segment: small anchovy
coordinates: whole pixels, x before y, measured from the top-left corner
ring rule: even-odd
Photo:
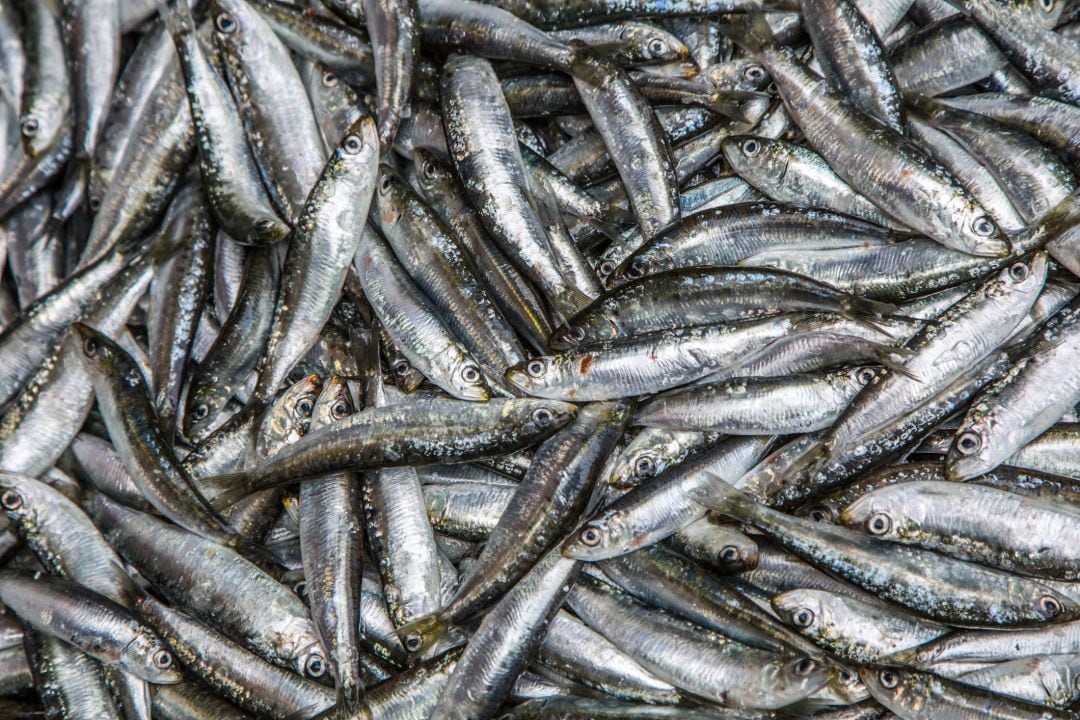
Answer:
[[[446,719],[933,720],[1072,718],[1080,703],[1080,6],[1071,0],[108,0],[0,0],[0,605],[0,717],[64,720],[412,720]]]

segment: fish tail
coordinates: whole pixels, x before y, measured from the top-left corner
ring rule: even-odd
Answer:
[[[800,455],[791,461],[783,473],[785,478],[808,477],[825,465],[829,457],[828,449],[823,443],[817,442]]]
[[[894,338],[893,334],[886,329],[872,318],[877,313],[869,313],[853,303],[847,302],[842,302],[840,312],[841,315],[851,321],[889,338]]]
[[[707,108],[739,122],[751,122],[752,118],[748,110],[752,106],[752,102],[767,95],[755,92],[733,91],[716,91],[708,95],[705,99]]]
[[[195,33],[195,25],[191,10],[190,0],[157,0],[158,11],[169,33],[174,37]]]
[[[415,656],[431,647],[445,635],[449,627],[446,620],[441,613],[436,613],[419,618],[401,626],[397,631],[406,650],[411,656]]]
[[[201,486],[210,486],[222,488],[209,503],[212,509],[217,512],[227,509],[251,493],[249,472],[238,472],[207,477],[198,481]]]
[[[598,232],[609,240],[614,241],[618,239],[620,235],[619,227],[611,219],[598,219],[585,216],[578,216],[581,221]],[[609,213],[609,215],[614,215],[614,213]]]
[[[893,359],[893,356],[899,355],[905,357],[911,356],[913,352],[904,348],[895,348],[883,345],[874,348],[872,351],[877,362],[884,367],[894,372],[919,382],[921,381],[919,377],[907,369],[904,365]]]
[[[714,511],[740,520],[747,519],[752,516],[756,507],[756,503],[717,474],[710,472],[705,472],[708,485],[695,492],[695,501]]]
[[[566,285],[558,291],[558,296],[560,301],[559,305],[560,309],[567,310],[571,310],[570,316],[575,315],[590,305],[594,301],[588,295],[576,288],[570,285]]]
[[[571,75],[589,84],[598,86],[605,85],[616,71],[607,61],[597,57],[595,49],[580,41],[571,41],[568,45],[571,51],[570,56],[569,71]]]
[[[757,12],[753,13],[746,13],[730,24],[722,24],[718,26],[720,33],[727,37],[738,46],[749,53],[756,55],[766,48],[776,45],[776,39],[763,13]]]
[[[354,682],[344,682],[339,684],[336,690],[337,703],[337,707],[343,708],[352,716],[362,705],[363,688]]]

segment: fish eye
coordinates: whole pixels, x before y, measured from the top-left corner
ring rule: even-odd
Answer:
[[[21,132],[25,137],[30,138],[35,137],[40,130],[40,121],[36,118],[32,116],[28,116],[23,118],[20,124],[20,128]]]
[[[1056,617],[1061,613],[1063,609],[1061,603],[1054,597],[1048,595],[1042,597],[1040,600],[1040,605],[1043,611],[1051,618]]]
[[[792,614],[792,623],[799,628],[805,628],[810,626],[814,620],[814,613],[810,610],[806,608],[800,608]]]
[[[274,220],[270,218],[261,218],[254,222],[254,228],[258,231],[264,233],[270,231],[274,225]]]
[[[1040,6],[1044,11],[1048,13],[1053,11],[1055,7],[1055,0],[1040,0]]]
[[[1030,270],[1027,264],[1023,263],[1015,263],[1008,269],[1009,277],[1016,282],[1021,282],[1028,278],[1030,274]]]
[[[754,157],[761,151],[761,143],[757,140],[752,138],[744,141],[742,145],[742,153],[748,157]]]
[[[635,279],[642,278],[645,274],[645,268],[643,264],[635,260],[635,261],[630,264],[625,273],[628,278]]]
[[[85,355],[89,357],[96,357],[98,350],[98,343],[92,338],[86,338],[83,343],[83,350]]]
[[[802,658],[794,664],[793,669],[796,676],[803,677],[807,677],[816,669],[817,665],[811,658]]]
[[[982,215],[975,219],[972,224],[972,231],[977,235],[983,237],[991,237],[997,230],[995,223],[986,215]]]
[[[635,475],[640,478],[647,478],[651,477],[655,474],[657,469],[655,460],[650,455],[645,455],[638,458],[635,463],[634,468]]]
[[[599,264],[598,269],[599,274],[605,277],[611,274],[615,269],[615,265],[613,261],[609,260],[605,260]]]
[[[387,175],[381,179],[379,187],[379,193],[383,195],[388,193],[392,184],[392,179]]]
[[[197,420],[202,420],[206,418],[209,413],[209,409],[208,405],[204,404],[198,404],[193,410],[192,416]]]
[[[876,374],[872,368],[862,368],[857,373],[856,378],[861,384],[865,385],[871,382],[874,378]]]
[[[325,672],[325,664],[323,658],[318,655],[311,655],[307,660],[305,664],[305,671],[308,676],[314,678],[321,677]]]
[[[296,582],[293,589],[297,596],[302,598],[306,598],[307,591],[306,582],[305,580],[301,580]]]
[[[226,12],[218,14],[215,20],[215,25],[218,31],[224,34],[231,34],[236,30],[237,24],[232,15]]]
[[[765,79],[766,73],[763,67],[756,65],[751,65],[744,69],[743,75],[746,80],[754,83],[758,83]]]
[[[887,689],[894,689],[899,683],[900,679],[899,674],[891,670],[882,670],[879,675],[879,681],[881,685]]]
[[[808,515],[814,522],[831,522],[833,514],[830,508],[823,506],[815,506],[808,511]]]
[[[23,500],[20,494],[13,490],[9,489],[0,494],[0,506],[8,510],[18,510],[23,504]]]
[[[546,370],[546,363],[540,359],[532,359],[526,366],[526,370],[527,374],[534,378],[542,378]]]
[[[393,369],[394,373],[400,376],[406,375],[409,371],[411,367],[408,361],[404,359],[398,359],[393,364]]]
[[[89,207],[92,212],[96,212],[100,209],[101,203],[101,198],[97,196],[91,196],[88,201]]]
[[[422,647],[422,638],[419,633],[412,632],[407,635],[404,640],[404,645],[407,651],[414,653],[419,651]]]
[[[648,51],[652,57],[660,57],[668,49],[666,44],[661,38],[654,38],[648,42]]]
[[[349,405],[343,400],[339,400],[333,404],[331,411],[334,417],[339,418],[346,417],[349,413]]]
[[[571,339],[575,341],[580,342],[584,340],[586,336],[586,332],[584,328],[579,326],[574,328],[570,329],[568,334]]]
[[[423,170],[426,177],[433,179],[438,175],[438,168],[434,162],[429,161],[424,164]]]
[[[733,545],[726,545],[719,550],[718,557],[723,561],[729,563],[733,563],[738,559],[739,553],[738,548]]]
[[[589,547],[594,547],[599,545],[602,539],[602,533],[597,527],[587,527],[582,530],[579,535],[580,541],[585,545]]]
[[[972,431],[968,431],[961,434],[957,440],[956,446],[959,452],[964,455],[970,455],[975,453],[982,447],[982,439],[979,433]]]
[[[313,404],[310,399],[304,398],[299,401],[296,406],[296,409],[299,415],[306,418],[310,417],[313,409]]]
[[[363,143],[362,139],[354,135],[350,135],[343,140],[343,148],[345,152],[351,155],[355,155],[361,151],[363,147]]]
[[[882,535],[886,533],[891,529],[892,523],[890,517],[884,513],[877,513],[868,518],[866,523],[866,527],[869,532],[874,535]]]
[[[158,650],[153,657],[153,661],[155,666],[160,669],[169,669],[172,665],[172,657],[171,653],[165,650]]]
[[[323,87],[335,87],[338,83],[338,78],[332,71],[327,71],[322,74],[321,80]]]
[[[551,425],[555,419],[555,413],[551,410],[547,408],[538,408],[532,412],[531,417],[532,420],[538,427],[545,428]]]
[[[840,668],[837,673],[838,677],[843,684],[847,685],[852,683],[857,680],[857,676],[853,673],[844,668]]]
[[[481,372],[475,365],[465,365],[461,372],[461,376],[464,382],[468,384],[475,384],[479,382],[481,378]]]

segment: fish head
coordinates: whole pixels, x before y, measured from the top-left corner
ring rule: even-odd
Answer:
[[[805,656],[800,657],[782,656],[765,663],[760,669],[759,682],[741,689],[737,694],[733,692],[729,697],[729,702],[737,706],[742,706],[767,709],[779,709],[801,701],[825,687],[828,681],[831,668],[826,664]]]
[[[837,704],[850,705],[861,702],[869,697],[869,692],[855,671],[839,665],[829,667],[825,686],[813,696]]]
[[[0,509],[10,518],[17,521],[24,527],[30,528],[34,525],[38,510],[44,502],[49,501],[49,493],[56,493],[49,486],[34,478],[14,473],[0,471]]]
[[[670,63],[683,61],[690,57],[690,52],[687,46],[673,34],[653,25],[627,23],[620,33],[620,38],[631,47],[633,55],[641,60],[658,63]]]
[[[547,388],[556,384],[560,374],[558,359],[554,356],[537,356],[513,366],[506,371],[505,376],[507,381],[527,394],[542,396]]]
[[[554,331],[551,335],[548,340],[549,347],[554,350],[566,350],[576,346],[584,341],[586,337],[586,328],[582,325],[569,321]]]
[[[521,427],[522,432],[528,437],[546,437],[552,434],[572,421],[576,416],[578,408],[575,404],[553,400],[516,400],[507,402],[512,414],[511,422]]]
[[[130,355],[102,333],[87,325],[80,323],[76,323],[71,326],[71,330],[65,342],[78,347],[78,355],[92,378],[107,377],[118,375],[127,386],[134,388],[145,385],[141,371]]]
[[[166,643],[148,631],[138,634],[122,651],[120,663],[125,670],[149,682],[157,684],[175,684],[183,681],[183,674],[174,655]]]
[[[416,148],[413,152],[413,159],[416,170],[416,178],[419,185],[425,192],[449,187],[453,181],[453,172],[449,166],[428,149],[422,148]]]
[[[724,139],[721,144],[725,159],[739,177],[756,176],[764,176],[776,182],[782,175],[781,170],[786,170],[786,163],[778,166],[773,157],[775,153],[771,152],[771,145],[775,142],[768,138],[751,135],[733,135]]]
[[[709,563],[726,573],[736,573],[756,567],[759,551],[757,544],[747,537],[745,541],[734,541],[729,540],[719,547],[712,555]]]
[[[807,518],[816,522],[837,523],[841,509],[827,498],[821,498],[799,509],[796,513],[798,516]]]
[[[215,421],[233,396],[233,389],[204,377],[198,382],[192,381],[189,385],[182,421],[182,429],[184,436],[193,441],[198,442],[204,439],[212,432]]]
[[[308,647],[297,655],[296,660],[296,670],[306,677],[312,679],[318,679],[323,677],[329,669],[328,662],[320,646],[316,643]]]
[[[351,415],[355,412],[355,408],[350,390],[347,382],[342,376],[332,376],[324,383],[321,391],[316,399],[311,418],[312,425],[317,427],[331,424]]]
[[[290,385],[271,405],[260,424],[259,447],[276,448],[283,444],[291,443],[306,433],[310,425],[315,403],[324,384],[318,375],[311,374]]]
[[[657,253],[648,248],[644,248],[645,251],[631,255],[624,263],[613,271],[608,277],[607,286],[611,288],[642,278],[647,275],[655,273],[664,268],[659,267],[655,260]]]
[[[1006,234],[991,215],[976,202],[969,198],[964,200],[958,199],[954,203],[953,217],[962,237],[960,241],[967,253],[979,256],[1003,258],[1010,254],[1010,245]]]
[[[595,516],[579,528],[564,541],[561,550],[565,558],[588,561],[597,561],[617,557],[637,549],[628,539],[627,525],[624,513],[617,509],[608,509]]]
[[[386,235],[391,234],[398,223],[407,211],[410,196],[413,192],[403,178],[389,165],[381,164],[377,178],[375,198],[380,227]]]
[[[825,605],[823,595],[820,591],[802,588],[781,593],[773,597],[771,603],[778,616],[786,623],[805,635],[816,635],[816,629],[821,627],[826,621],[824,609]]]
[[[947,480],[954,481],[969,480],[992,470],[1005,461],[1014,450],[1026,444],[1026,419],[1005,405],[995,402],[992,393],[979,398],[969,409],[955,435],[946,455],[945,475]]]
[[[894,668],[874,668],[866,667],[859,670],[860,678],[873,698],[889,709],[896,711],[912,704],[914,697],[920,694],[920,688],[922,684],[917,681],[918,674],[911,671]]]
[[[64,121],[68,114],[67,101],[58,104],[54,99],[42,95],[33,100],[25,113],[21,116],[19,126],[23,147],[26,153],[32,157],[39,157],[46,153],[55,143]]]
[[[378,132],[376,122],[371,116],[361,115],[350,126],[335,150],[335,158],[350,168],[354,168],[365,173],[377,163],[379,154]]]

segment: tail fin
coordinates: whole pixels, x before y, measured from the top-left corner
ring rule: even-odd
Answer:
[[[422,617],[401,626],[397,631],[406,650],[411,656],[417,656],[424,651],[433,646],[445,635],[449,627],[441,613],[436,613]]]
[[[598,58],[594,50],[584,43],[579,41],[571,41],[569,45],[571,52],[571,58],[569,71],[572,76],[591,85],[600,86],[608,84],[620,75],[628,85],[630,80],[614,65],[602,58]]]
[[[893,356],[910,357],[915,353],[906,348],[886,346],[876,344],[870,349],[877,363],[893,372],[897,373],[921,383],[921,378],[911,372],[902,364],[893,359]]]
[[[750,110],[759,110],[761,102],[767,103],[771,100],[770,96],[764,93],[745,91],[714,91],[703,97],[702,100],[706,108],[730,118],[739,122],[750,123],[755,121],[759,113],[755,114]]]
[[[764,14],[760,13],[746,13],[731,23],[718,25],[719,32],[729,39],[738,46],[749,53],[756,55],[766,48],[777,45],[776,40]]]
[[[217,512],[227,509],[254,491],[250,487],[250,477],[248,472],[241,472],[212,476],[199,480],[199,485],[204,488],[211,487],[220,488],[209,502],[213,510]]]
[[[841,302],[840,313],[841,315],[851,321],[869,329],[888,338],[893,338],[895,336],[872,318],[880,314],[876,312],[868,311],[861,306],[860,302],[852,302],[851,299],[846,299]]]
[[[711,510],[738,520],[750,520],[756,514],[757,505],[753,500],[730,484],[718,475],[707,471],[705,475],[707,481],[706,485],[692,492],[695,501]]]
[[[158,0],[158,12],[162,19],[168,32],[175,38],[194,33],[196,28],[191,8],[190,0]]]

